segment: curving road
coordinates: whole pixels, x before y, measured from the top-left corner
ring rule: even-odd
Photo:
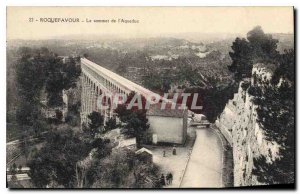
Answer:
[[[183,179],[181,183],[181,187],[186,188],[218,188],[223,186],[222,179],[222,171],[223,163],[222,165],[223,155],[223,150],[222,141],[217,133],[214,129],[209,129],[211,128],[206,129],[196,129],[197,137],[192,151],[191,156],[186,169]]]

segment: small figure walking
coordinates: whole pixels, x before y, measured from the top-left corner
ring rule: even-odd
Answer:
[[[167,181],[167,184],[170,185],[172,184],[173,177],[172,173],[168,173],[166,177]]]
[[[166,152],[167,151],[163,150],[163,157],[166,157]]]
[[[162,174],[160,180],[161,185],[164,186],[166,185],[165,178],[164,174]]]
[[[169,174],[169,184],[172,184],[173,178],[173,176],[171,172]]]
[[[168,186],[170,183],[170,174],[169,172],[166,176],[167,184]]]
[[[176,148],[177,147],[173,146],[173,153],[172,151],[173,155],[176,155]]]

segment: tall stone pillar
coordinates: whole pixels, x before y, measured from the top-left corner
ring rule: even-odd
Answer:
[[[87,114],[88,116],[91,112],[91,85],[89,85],[88,90],[88,96],[87,100],[88,98],[87,103],[87,108],[88,106],[87,110]]]
[[[82,95],[81,93],[82,97],[81,104],[82,104],[81,106],[82,110],[82,113],[85,113],[85,107],[86,109],[85,104],[85,100],[86,96],[84,95],[86,95],[85,91],[86,91],[85,81],[83,79],[82,86]]]
[[[81,119],[80,117],[81,121],[81,125],[82,127],[82,123],[84,122],[84,105],[83,107],[84,99],[84,91],[85,87],[84,86],[84,74],[81,78],[81,109],[80,113]]]
[[[81,123],[85,122],[86,124],[87,118],[87,102],[88,98],[87,100],[88,85],[86,80],[83,76],[81,82],[82,83],[81,100]]]
[[[96,94],[94,90],[93,89],[92,87],[91,94],[91,112],[95,111],[96,110],[95,105],[95,98]]]
[[[100,96],[99,92],[99,88],[98,87],[98,91],[95,92],[95,109],[96,111],[101,113],[99,108],[98,105],[98,97]]]
[[[88,108],[88,95],[89,87],[87,82],[85,82],[84,86],[85,84],[84,96],[85,96],[84,100],[83,104],[84,102],[84,106],[85,108],[84,109],[85,121],[87,124],[87,120]]]

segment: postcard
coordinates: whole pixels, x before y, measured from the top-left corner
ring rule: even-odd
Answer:
[[[258,188],[270,188],[280,185],[291,188],[295,188],[295,88],[294,7],[62,7],[21,7],[7,6],[7,76],[6,163],[7,187],[12,188],[123,189],[167,189],[248,188],[254,186]]]

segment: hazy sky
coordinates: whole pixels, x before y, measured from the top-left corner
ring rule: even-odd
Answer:
[[[44,39],[72,34],[72,35],[107,34],[117,34],[127,37],[159,36],[167,34],[173,34],[193,32],[208,33],[245,34],[255,26],[258,25],[262,26],[263,30],[268,33],[294,33],[293,22],[293,7],[127,7],[123,8],[119,7],[7,7],[7,39]],[[85,19],[95,20],[130,19],[140,20],[138,24],[110,23],[87,23]],[[39,18],[50,18],[79,18],[80,22],[76,23],[41,23]],[[29,18],[34,18],[33,22],[29,22]]]

